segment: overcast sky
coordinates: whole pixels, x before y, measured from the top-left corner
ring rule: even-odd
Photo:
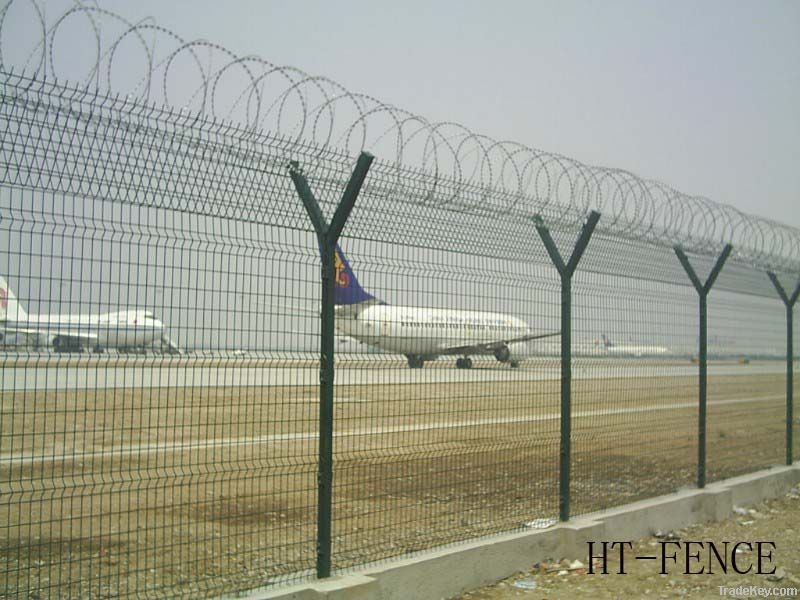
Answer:
[[[135,22],[149,15],[187,40],[202,38],[222,45],[241,56],[256,54],[276,64],[293,65],[311,74],[328,76],[353,91],[364,93],[436,121],[458,121],[476,132],[573,157],[589,164],[624,168],[643,177],[661,180],[684,193],[705,196],[800,228],[800,2],[518,2],[512,3],[407,1],[403,3],[307,0],[214,2],[101,0],[101,4]],[[183,312],[185,290],[210,289],[206,280],[178,280],[163,270],[162,265],[190,263],[153,248],[152,256],[132,245],[147,258],[141,271],[121,270],[119,281],[152,281],[164,291],[157,307],[185,346],[192,344],[199,312],[223,304],[210,292]],[[85,279],[84,262],[41,250],[46,241],[30,236],[18,244],[6,243],[5,248],[31,247],[33,257],[54,261],[39,269],[21,260],[10,278],[25,282],[30,272],[61,273],[71,267],[86,291],[68,297],[89,297],[99,283]],[[404,285],[382,282],[378,268],[367,270],[368,259],[361,262],[369,288],[396,301],[398,289],[407,289],[424,305],[436,305],[452,295],[451,287],[438,288],[424,277]],[[16,48],[38,40],[30,28],[34,20],[18,16],[5,22],[3,33],[4,60]],[[78,64],[93,42],[84,21],[83,38],[60,38],[53,60],[61,65]],[[231,275],[230,290],[249,289],[250,265],[242,263]],[[53,299],[51,282],[41,280],[39,295],[28,280],[20,297]],[[481,292],[468,280],[469,291],[455,296],[494,299],[493,291]],[[178,270],[188,278],[224,270],[211,261],[212,269]],[[247,307],[246,297],[232,316],[272,314]],[[120,297],[119,287],[103,291],[110,305]],[[61,13],[65,0],[48,10],[48,18]],[[616,316],[606,320],[627,327],[629,318]],[[522,303],[502,308],[524,315]],[[74,255],[92,261],[95,254],[75,251]],[[29,0],[16,0],[17,4],[32,12]],[[258,333],[265,328],[247,323],[247,329]],[[158,51],[167,52],[166,41],[158,40]],[[423,295],[444,289],[439,298]],[[269,347],[263,340],[250,346]],[[108,258],[120,252],[99,252]],[[742,320],[729,319],[735,328]],[[297,276],[304,285],[311,279]]]
[[[274,63],[295,66],[315,75],[326,75],[353,91],[362,92],[437,121],[458,121],[476,132],[577,158],[585,163],[626,169],[646,178],[658,179],[686,193],[703,196],[757,214],[800,227],[800,1],[684,1],[658,2],[630,1],[464,2],[322,0],[206,2],[105,0],[101,4],[135,21],[148,14],[186,38],[202,38],[220,43],[238,54],[257,54]]]

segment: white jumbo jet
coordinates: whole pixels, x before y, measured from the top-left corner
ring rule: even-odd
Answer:
[[[528,355],[527,342],[561,334],[557,333],[535,333],[522,319],[502,313],[389,305],[363,290],[342,251],[337,244],[335,258],[335,278],[334,297],[336,308],[336,326],[339,332],[376,348],[406,355],[410,368],[422,368],[425,362],[444,356],[458,356],[455,367],[467,369],[472,367],[471,355],[493,355],[499,362],[506,363],[515,368],[519,366],[521,359]]]
[[[616,344],[611,341],[606,334],[602,334],[600,343],[606,354],[618,356],[639,357],[652,356],[668,354],[670,350],[664,346],[648,345],[624,344]]]
[[[97,353],[106,348],[130,349],[145,346],[161,339],[171,352],[178,352],[177,347],[165,337],[165,326],[150,311],[130,310],[97,314],[58,315],[54,314],[28,315],[20,304],[4,278],[0,275],[0,343],[11,337],[25,337],[33,346],[48,345],[58,352],[80,351],[85,347],[91,348]]]

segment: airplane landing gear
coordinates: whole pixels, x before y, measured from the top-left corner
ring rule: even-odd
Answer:
[[[519,361],[513,360],[512,359],[509,363],[511,368],[519,368],[520,365]]]
[[[408,364],[409,368],[415,369],[419,368],[423,368],[424,364],[424,358],[419,355],[407,355]]]
[[[463,369],[468,369],[472,368],[473,364],[472,360],[468,357],[467,357],[457,359],[456,364],[456,368]]]

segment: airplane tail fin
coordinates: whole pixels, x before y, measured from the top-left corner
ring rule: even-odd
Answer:
[[[27,317],[27,313],[23,310],[16,297],[4,277],[0,276],[0,320],[23,320]]]
[[[375,300],[375,297],[368,293],[361,287],[340,246],[337,243],[335,253],[334,302],[336,306],[357,305],[368,301]]]

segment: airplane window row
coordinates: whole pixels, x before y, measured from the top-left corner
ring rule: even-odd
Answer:
[[[457,323],[422,323],[402,322],[399,324],[403,327],[423,327],[430,328],[434,327],[439,328],[447,328],[451,329],[456,328],[465,329],[489,329],[493,330],[502,329],[508,329],[508,326],[498,325],[478,325],[469,323],[465,324]]]

